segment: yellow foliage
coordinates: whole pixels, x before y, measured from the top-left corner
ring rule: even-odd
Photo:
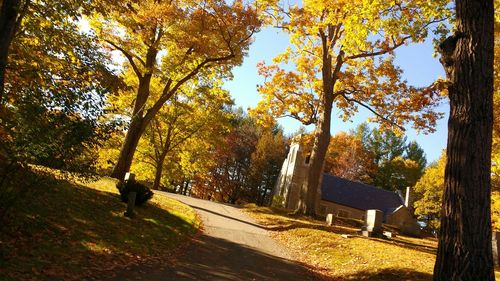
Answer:
[[[415,213],[421,220],[426,220],[429,228],[432,229],[439,229],[439,223],[444,187],[444,174],[446,163],[446,156],[444,151],[438,161],[429,167],[428,167],[424,174],[417,183],[414,190],[418,199],[414,203]],[[500,192],[495,190],[492,194],[491,214],[492,226],[495,231],[500,231]]]
[[[444,185],[444,171],[446,163],[446,154],[443,152],[438,162],[430,165],[415,186],[414,191],[417,199],[414,203],[415,213],[421,220],[425,220],[427,224],[427,228],[435,230],[439,229],[439,223]]]
[[[446,8],[447,0],[433,1],[383,1],[305,0],[299,5],[282,6],[281,1],[257,0],[259,7],[266,7],[265,21],[281,27],[289,34],[291,46],[283,53],[274,58],[272,64],[258,63],[259,72],[266,80],[258,89],[263,98],[254,111],[254,115],[290,116],[305,124],[316,124],[319,116],[333,103],[341,110],[342,120],[348,120],[358,111],[359,107],[369,107],[377,112],[374,121],[382,122],[386,126],[395,125],[399,126],[411,121],[415,128],[432,131],[436,120],[443,115],[434,112],[434,108],[443,98],[436,87],[430,87],[424,90],[408,86],[401,78],[402,71],[394,63],[393,50],[402,45],[424,40],[427,35],[427,27],[431,21],[442,21],[451,12]]]

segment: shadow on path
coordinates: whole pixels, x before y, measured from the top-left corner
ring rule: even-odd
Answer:
[[[196,210],[198,210],[206,212],[219,216],[232,220],[236,221],[253,226],[259,228],[266,230],[269,228],[264,227],[264,226],[247,221],[246,221],[229,216],[204,208],[194,205],[188,204],[186,204]]]
[[[282,225],[275,225],[267,226],[254,223],[236,218],[222,214],[218,212],[214,211],[192,204],[186,204],[196,210],[202,211],[219,216],[224,218],[242,223],[265,230],[270,231],[285,231],[300,228],[306,228],[320,230],[329,232],[342,233],[356,234],[358,232],[349,229],[341,228],[334,226],[330,226],[319,224],[306,223],[296,222],[288,222]],[[227,205],[231,207],[231,205]]]
[[[120,272],[114,277],[107,280],[149,280],[153,281],[166,280],[299,280],[326,280],[326,277],[311,272],[304,266],[291,261],[266,254],[253,248],[231,242],[227,240],[202,235],[193,241],[180,256],[163,264],[133,266]]]

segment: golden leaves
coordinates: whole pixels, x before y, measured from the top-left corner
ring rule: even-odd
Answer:
[[[258,109],[251,112],[255,115],[262,116],[263,119],[266,113],[274,116],[279,116],[287,114],[299,120],[305,124],[310,124],[315,122],[317,113],[317,98],[316,93],[322,88],[315,88],[315,84],[316,78],[312,81],[304,79],[304,73],[290,71],[286,71],[275,65],[267,66],[263,62],[258,64],[258,70],[261,75],[267,78],[272,78],[263,85],[258,87],[258,91],[266,98],[259,103]],[[280,101],[276,103],[272,101],[276,100]]]
[[[235,1],[231,4],[219,1],[207,0],[202,2],[196,1],[154,1],[150,0],[130,3],[122,3],[104,15],[95,15],[91,22],[94,29],[105,45],[121,51],[128,59],[127,63],[131,65],[141,73],[147,73],[151,72],[166,79],[171,78],[176,81],[181,80],[186,74],[195,69],[206,60],[213,62],[207,66],[218,67],[221,76],[228,75],[231,66],[237,65],[242,62],[242,58],[251,42],[251,37],[258,29],[261,23],[254,8],[249,5],[244,5],[239,1]]]
[[[281,6],[275,1],[259,1],[269,5],[268,9],[279,13],[282,17],[273,17],[274,25],[282,27],[290,36],[290,46],[286,51],[274,58],[272,65],[258,64],[259,72],[267,81],[257,89],[264,99],[258,105],[260,112],[266,112],[275,116],[291,116],[304,123],[311,122],[311,113],[316,114],[328,105],[320,102],[324,94],[335,99],[334,104],[342,111],[343,120],[348,120],[361,106],[377,113],[373,120],[383,122],[386,127],[413,122],[416,128],[431,131],[436,121],[441,115],[433,111],[443,95],[436,95],[442,84],[438,83],[426,89],[418,89],[408,86],[401,76],[403,71],[394,64],[393,50],[409,42],[422,40],[427,34],[427,25],[433,21],[439,21],[449,13],[446,6],[447,1],[374,1],[370,0],[340,1],[308,0],[302,2],[301,6]]]

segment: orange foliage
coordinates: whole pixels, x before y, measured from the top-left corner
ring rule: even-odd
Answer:
[[[365,149],[361,141],[354,136],[344,132],[340,132],[331,138],[326,157],[325,166],[325,172],[330,174],[352,180],[365,182],[369,180],[369,174],[373,174],[377,168],[374,163],[373,156],[370,152]]]

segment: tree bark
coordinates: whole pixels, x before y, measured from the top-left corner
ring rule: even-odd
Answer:
[[[161,179],[163,168],[163,160],[161,163],[157,163],[155,174],[155,178],[153,184],[152,189],[157,190],[159,189]]]
[[[111,174],[111,177],[121,180],[123,180],[126,173],[129,172],[133,159],[136,150],[140,139],[145,129],[150,122],[151,118],[148,119],[144,118],[144,113],[147,100],[150,94],[150,86],[152,74],[148,73],[139,78],[139,84],[138,88],[130,125],[126,134],[124,143],[120,151],[118,160]],[[148,65],[154,65],[152,58],[148,54]]]
[[[123,146],[122,146],[118,160],[111,174],[112,177],[120,180],[124,179],[125,175],[129,170],[140,139],[142,135],[147,124],[142,117],[133,118],[128,129]]]
[[[441,58],[449,81],[450,115],[448,126],[447,160],[445,172],[445,186],[441,219],[441,226],[437,258],[434,270],[434,280],[495,280],[493,269],[490,210],[491,200],[490,177],[492,133],[493,57],[494,40],[493,33],[494,13],[492,0],[483,1],[475,0],[456,0],[457,20],[457,33],[440,44]]]
[[[320,99],[321,107],[316,125],[314,143],[312,150],[306,179],[301,189],[300,199],[298,208],[298,212],[306,215],[313,216],[317,214],[319,202],[321,198],[321,188],[326,155],[331,137],[330,131],[331,121],[331,115],[334,97],[334,86],[337,80],[337,76],[342,65],[343,51],[340,51],[337,57],[335,66],[333,68],[333,59],[330,53],[330,46],[333,36],[333,32],[330,25],[327,33],[321,32],[323,56],[322,61],[322,84],[323,92]]]
[[[326,154],[330,140],[330,130],[332,103],[328,101],[321,113],[315,133],[314,143],[310,159],[307,177],[301,191],[301,199],[299,203],[299,212],[306,215],[312,216],[317,213],[318,204],[321,197],[321,186],[323,175],[324,165]]]
[[[155,65],[158,51],[153,47],[149,47],[146,57],[146,68],[149,71],[144,74],[137,73],[139,83],[130,126],[126,134],[124,143],[121,149],[117,163],[113,169],[111,177],[121,180],[123,180],[126,173],[129,172],[138,143],[145,129],[159,109],[151,114],[146,114],[145,107],[150,94],[150,86],[153,73],[151,72]]]
[[[159,159],[157,159],[156,166],[155,177],[152,189],[157,189],[159,188],[162,174],[164,162],[167,154],[170,149],[170,145],[168,142],[163,148],[160,155],[159,154]]]
[[[0,109],[4,102],[5,96],[4,88],[5,78],[5,73],[8,61],[8,56],[9,48],[14,36],[17,27],[19,23],[22,18],[19,17],[21,8],[22,0],[4,0],[2,5],[0,8]]]

